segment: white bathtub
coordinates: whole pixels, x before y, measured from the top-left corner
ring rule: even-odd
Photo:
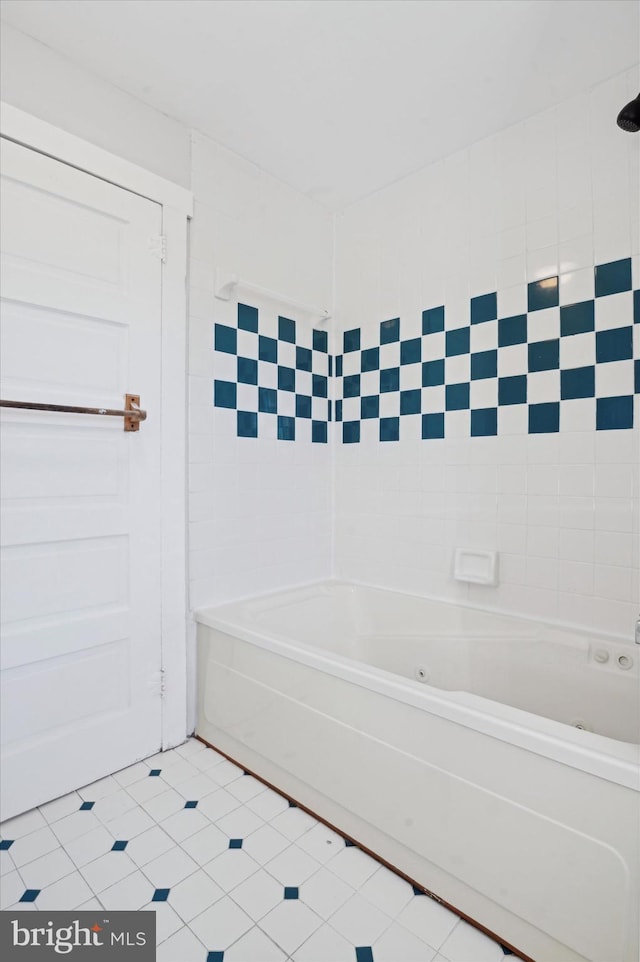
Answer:
[[[538,623],[372,588],[329,582],[198,612],[199,735],[521,952],[538,962],[637,962],[640,888],[640,647]]]

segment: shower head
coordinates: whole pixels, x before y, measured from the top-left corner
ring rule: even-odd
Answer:
[[[638,132],[640,129],[640,93],[636,98],[627,104],[620,112],[617,118],[617,125],[623,130],[629,132]]]

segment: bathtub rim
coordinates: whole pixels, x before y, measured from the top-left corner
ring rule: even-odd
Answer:
[[[310,591],[335,587],[371,589],[442,604],[448,607],[459,607],[458,603],[348,581],[327,579],[237,600],[223,605],[199,607],[193,614],[197,623],[370,690],[489,736],[640,793],[640,746],[591,732],[575,729],[567,724],[464,691],[447,691],[414,681],[334,652],[326,652],[308,643],[283,638],[251,623],[242,608],[254,601],[258,603],[294,594],[304,595]],[[502,615],[538,625],[545,624],[557,629],[558,624],[465,605],[480,612]]]

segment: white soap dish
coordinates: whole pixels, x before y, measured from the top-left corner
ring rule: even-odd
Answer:
[[[494,551],[486,551],[479,549],[459,548],[454,551],[454,578],[459,581],[487,585],[496,585],[498,581],[498,553]]]

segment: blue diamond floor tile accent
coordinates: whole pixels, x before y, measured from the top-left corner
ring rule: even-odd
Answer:
[[[357,847],[354,842],[349,839],[345,839],[345,847]]]
[[[224,962],[224,951],[208,951],[206,962]]]
[[[514,955],[514,954],[509,948],[504,945],[500,944],[500,948],[501,948],[504,955]]]
[[[298,804],[293,801],[289,800],[288,804],[289,808],[298,808]]]
[[[198,806],[198,801],[196,800],[189,800],[185,802],[184,808],[187,809],[194,809]]]
[[[87,811],[91,810],[94,806],[94,804],[96,803],[87,801],[82,803],[79,809],[81,811]]]
[[[421,889],[415,886],[412,886],[414,896],[426,896],[426,893]]]
[[[128,840],[116,840],[112,846],[111,851],[124,851],[128,844]]]
[[[27,889],[23,894],[19,900],[19,902],[23,902],[27,903],[35,901],[41,890],[39,889]]]
[[[294,900],[299,898],[299,891],[298,887],[284,887],[284,900]]]
[[[169,888],[159,888],[155,890],[151,900],[153,902],[166,902],[169,896],[170,890]]]
[[[232,838],[229,841],[228,849],[241,849],[243,845],[243,838]]]
[[[158,777],[161,773],[161,769],[151,769],[149,773],[149,776]]]
[[[5,839],[1,841],[0,842],[0,851],[4,851],[9,849],[13,844],[14,840]]]
[[[595,266],[595,291],[596,297],[605,296],[632,289],[632,266],[631,257],[600,265]]]
[[[374,957],[372,948],[369,946],[362,947],[355,947],[356,957],[356,962],[374,962]]]

